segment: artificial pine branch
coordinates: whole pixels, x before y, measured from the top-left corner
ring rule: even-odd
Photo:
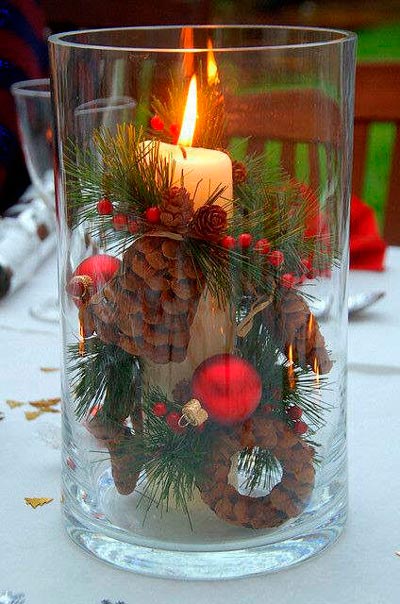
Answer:
[[[78,344],[69,345],[68,354],[70,365],[70,379],[76,402],[76,414],[78,421],[88,417],[101,406],[101,416],[104,421],[115,421],[120,422],[126,419],[134,408],[140,391],[140,369],[138,359],[112,344],[106,344],[97,338],[90,338],[85,341],[85,354],[81,357]]]

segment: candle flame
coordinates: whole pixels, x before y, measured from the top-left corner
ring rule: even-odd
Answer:
[[[186,104],[180,134],[178,140],[178,145],[183,146],[191,146],[193,140],[197,116],[197,85],[196,76],[193,75],[190,82]]]
[[[320,374],[319,365],[316,357],[314,357],[313,366],[313,370],[315,374],[315,383],[317,387],[319,387],[320,381]]]
[[[308,323],[308,328],[307,326],[308,332],[308,336],[311,336],[312,333],[314,328],[314,315],[311,313],[310,312]]]
[[[217,85],[219,82],[218,71],[216,62],[214,56],[213,50],[212,43],[210,39],[208,39],[207,44],[208,51],[207,56],[207,79],[209,85]]]
[[[49,127],[48,127],[45,132],[45,136],[48,143],[52,143],[53,139],[53,133],[51,128]]]
[[[181,34],[181,44],[184,49],[194,49],[194,36],[192,27],[183,27]],[[183,58],[183,67],[184,77],[190,78],[194,71],[194,56],[192,52],[185,52]]]
[[[294,389],[296,386],[296,381],[294,372],[293,353],[293,347],[292,343],[290,343],[288,349],[288,353],[287,355],[289,363],[288,370],[288,377],[289,385],[290,389]]]
[[[79,319],[79,340],[78,349],[80,357],[85,355],[85,335],[84,322],[82,316],[80,316]]]

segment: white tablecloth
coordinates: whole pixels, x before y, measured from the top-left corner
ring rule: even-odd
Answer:
[[[346,530],[338,542],[323,554],[295,568],[272,575],[226,582],[183,582],[150,578],[117,570],[87,555],[69,540],[62,526],[59,479],[60,469],[60,415],[44,414],[34,421],[26,421],[24,414],[27,407],[11,409],[5,404],[5,399],[28,400],[57,396],[59,392],[59,373],[43,373],[39,368],[59,366],[59,335],[57,327],[34,320],[29,314],[29,308],[55,292],[55,259],[50,259],[25,287],[0,303],[0,410],[6,417],[0,424],[0,603],[2,590],[25,594],[25,604],[101,604],[102,600],[132,604],[179,604],[189,602],[200,604],[243,604],[261,602],[285,604],[398,604],[400,600],[400,557],[394,553],[400,549],[400,452],[398,447],[400,426],[400,248],[390,248],[387,258],[387,269],[384,273],[352,272],[350,279],[350,291],[384,289],[388,293],[385,298],[351,322],[349,333],[349,444],[350,474],[350,516]],[[54,502],[35,510],[25,505],[24,498],[34,496],[54,497]]]

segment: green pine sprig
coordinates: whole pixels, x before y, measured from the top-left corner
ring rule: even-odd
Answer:
[[[69,373],[70,384],[76,403],[75,413],[78,420],[86,418],[100,407],[103,421],[123,421],[134,409],[140,397],[140,369],[138,359],[113,344],[106,344],[94,336],[85,341],[85,353],[81,355],[78,343],[70,345],[68,349]]]

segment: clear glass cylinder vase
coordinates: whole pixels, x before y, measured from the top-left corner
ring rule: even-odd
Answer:
[[[352,142],[355,36],[348,32],[308,28],[253,26],[190,26],[80,31],[52,36],[50,43],[58,157],[59,268],[64,350],[63,397],[63,480],[66,529],[74,541],[96,556],[121,568],[167,577],[219,579],[273,571],[293,565],[323,550],[339,536],[346,517],[346,384],[348,228]]]

